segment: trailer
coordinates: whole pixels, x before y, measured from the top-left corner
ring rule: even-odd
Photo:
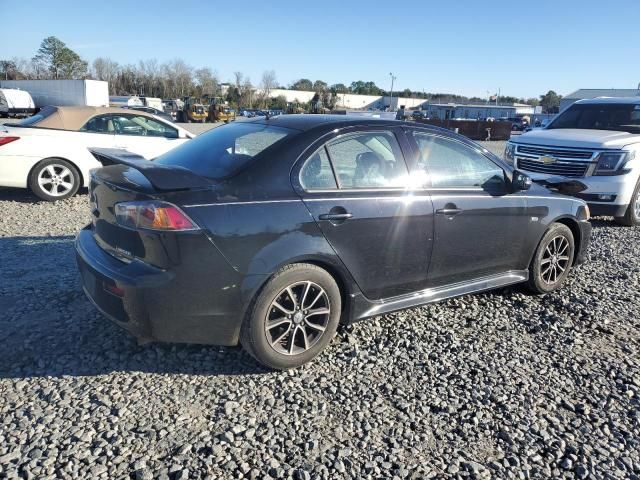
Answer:
[[[19,89],[28,92],[31,96],[37,108],[49,105],[56,106],[109,106],[108,82],[104,81],[90,80],[0,80],[0,88],[4,88]]]
[[[28,92],[16,89],[0,88],[0,117],[21,116],[19,115],[27,116],[35,113],[36,109],[33,99]]]

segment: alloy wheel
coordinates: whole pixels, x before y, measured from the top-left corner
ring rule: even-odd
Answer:
[[[547,245],[541,260],[541,266],[540,270],[542,279],[547,285],[553,285],[560,279],[569,266],[570,260],[568,255],[570,248],[570,244],[567,238],[562,235],[558,235],[551,240]]]
[[[634,202],[633,208],[634,208],[635,217],[636,219],[640,219],[640,193],[639,191],[636,195]]]
[[[277,352],[284,355],[298,355],[310,349],[317,343],[324,333],[330,321],[331,307],[328,295],[322,287],[312,281],[305,281],[292,284],[282,290],[271,303],[265,319],[265,332],[269,345]]]
[[[38,175],[38,184],[43,191],[52,196],[57,197],[63,196],[70,192],[74,186],[74,176],[70,169],[61,164],[50,164],[41,170]]]

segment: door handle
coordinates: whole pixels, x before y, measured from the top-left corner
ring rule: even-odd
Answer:
[[[320,221],[321,220],[340,221],[349,219],[353,217],[353,214],[349,213],[328,213],[324,214],[320,214],[319,216]]]
[[[458,208],[442,208],[444,209],[440,209],[436,210],[436,214],[448,216],[454,216],[459,214],[463,212],[463,210]]]

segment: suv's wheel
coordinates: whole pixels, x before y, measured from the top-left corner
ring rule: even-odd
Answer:
[[[258,361],[268,367],[276,369],[285,369],[297,367],[311,360],[331,341],[336,331],[341,313],[341,296],[338,286],[330,274],[317,266],[310,264],[293,264],[284,267],[269,280],[253,303],[243,324],[241,334],[241,344]]]
[[[40,162],[33,169],[29,177],[28,182],[29,186],[33,193],[43,200],[50,201],[54,201],[68,198],[76,193],[80,185],[80,176],[77,170],[72,164],[65,160],[59,159],[48,159]]]
[[[629,205],[623,217],[616,217],[615,220],[618,223],[625,226],[636,226],[640,225],[640,180],[635,189],[633,194]]]
[[[575,247],[575,241],[571,231],[565,224],[554,223],[547,231],[539,244],[529,268],[529,275],[528,286],[534,293],[549,293],[559,288],[567,277],[573,262]]]

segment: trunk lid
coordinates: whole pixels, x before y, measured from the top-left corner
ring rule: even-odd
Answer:
[[[161,231],[129,228],[118,223],[115,214],[115,204],[125,202],[158,201],[176,202],[175,192],[189,190],[189,178],[196,189],[209,182],[185,169],[180,168],[155,166],[150,162],[127,152],[110,149],[91,149],[94,155],[105,167],[92,171],[89,188],[89,197],[94,238],[100,247],[108,253],[123,261],[128,262],[138,259],[161,268],[168,268],[179,261],[179,253],[175,248],[175,236],[182,234],[202,234],[201,232]]]

